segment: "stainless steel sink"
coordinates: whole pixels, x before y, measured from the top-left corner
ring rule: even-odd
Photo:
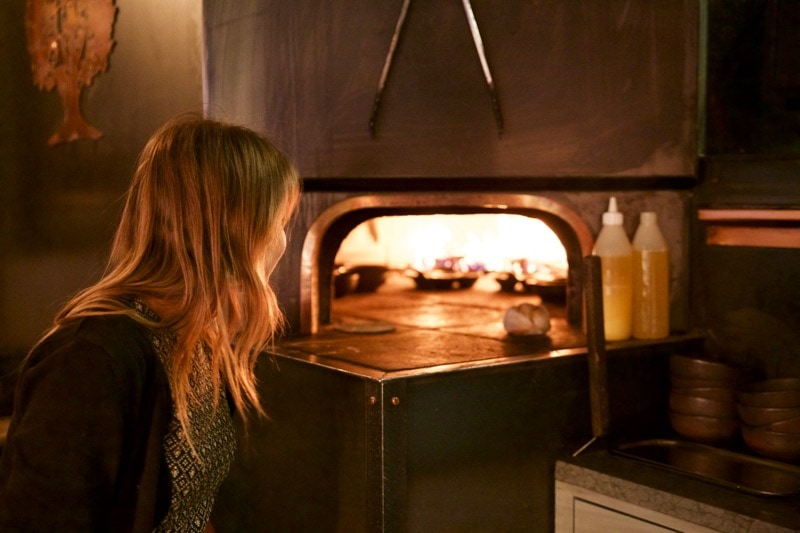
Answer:
[[[800,493],[800,467],[786,463],[764,459],[715,447],[678,440],[655,439],[638,441],[619,445],[611,449],[613,453],[631,459],[648,463],[679,473],[750,493],[769,496],[786,496]]]

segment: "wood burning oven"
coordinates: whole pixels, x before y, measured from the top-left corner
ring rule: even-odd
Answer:
[[[243,453],[214,511],[221,531],[278,530],[349,531],[552,530],[554,457],[583,444],[590,434],[586,348],[582,339],[581,258],[590,251],[610,194],[616,195],[631,235],[640,211],[656,211],[671,252],[671,319],[676,335],[660,343],[630,341],[608,349],[613,429],[646,431],[659,423],[644,414],[660,411],[658,390],[666,388],[663,356],[691,342],[688,297],[689,216],[697,153],[697,10],[694,2],[632,5],[622,0],[599,4],[490,1],[475,6],[503,108],[504,130],[500,138],[491,112],[486,113],[486,89],[459,2],[420,2],[411,9],[380,111],[380,126],[373,137],[367,125],[378,79],[401,2],[380,3],[351,0],[314,4],[259,0],[232,7],[206,1],[207,82],[210,107],[268,134],[292,154],[307,184],[286,254],[272,277],[288,320],[288,336],[260,366],[264,399],[271,419],[250,429],[255,449]],[[504,335],[496,317],[515,295],[501,294],[482,310],[467,310],[441,298],[424,300],[424,308],[477,321],[466,327],[418,327],[385,313],[398,305],[382,293],[359,295],[358,307],[382,310],[381,319],[394,321],[395,331],[371,334],[337,331],[335,322],[338,305],[330,286],[339,244],[357,224],[378,216],[439,214],[510,213],[543,220],[560,238],[567,253],[566,302],[552,335],[514,340]]]
[[[377,216],[437,213],[514,213],[541,219],[558,235],[565,248],[569,266],[566,279],[567,319],[571,325],[581,326],[581,284],[580,263],[583,256],[591,252],[593,240],[589,227],[576,212],[564,205],[542,196],[518,194],[458,194],[453,192],[438,194],[371,194],[352,197],[335,204],[321,212],[309,229],[303,244],[301,271],[300,300],[301,333],[315,333],[321,324],[330,323],[331,280],[336,252],[344,236],[360,222]],[[517,235],[520,245],[536,237],[531,235]]]
[[[340,192],[314,191],[305,193],[289,238],[290,245],[273,278],[291,326],[289,334],[259,366],[262,392],[270,419],[251,427],[249,440],[258,447],[242,449],[239,461],[220,496],[216,512],[221,531],[269,529],[329,531],[544,530],[552,528],[552,464],[559,455],[578,448],[591,434],[586,353],[581,304],[582,256],[589,254],[609,192],[539,192],[534,193],[448,192]],[[502,311],[516,299],[531,298],[529,294],[496,290],[476,306],[474,288],[454,291],[413,291],[414,306],[403,312],[396,295],[379,291],[336,299],[331,287],[337,251],[348,233],[360,223],[378,216],[435,214],[512,213],[543,220],[561,239],[569,261],[566,302],[554,314],[554,328],[548,335],[513,339],[502,330]],[[686,260],[689,196],[675,191],[615,191],[623,211],[655,210],[664,221],[664,232],[674,251],[673,292],[675,335],[662,343],[631,341],[609,347],[611,417],[615,432],[637,434],[669,430],[665,420],[652,419],[651,412],[667,411],[660,403],[667,396],[652,393],[667,388],[666,355],[698,342],[688,331]],[[394,324],[390,331],[363,333],[338,329],[334,319],[348,298],[349,313]]]
[[[599,224],[600,214],[609,194],[617,194],[629,214],[626,223],[631,233],[636,221],[636,213],[645,210],[655,210],[664,222],[666,237],[670,243],[671,253],[673,323],[679,331],[688,329],[687,291],[688,282],[686,265],[689,229],[688,205],[689,197],[686,193],[665,191],[599,193],[595,192],[563,192],[541,191],[534,193],[423,191],[398,193],[394,192],[334,192],[314,191],[304,195],[296,221],[291,229],[289,249],[276,274],[276,287],[288,318],[292,336],[313,334],[331,321],[331,305],[333,298],[331,280],[337,265],[335,259],[341,243],[351,230],[363,222],[378,217],[400,215],[491,213],[496,214],[515,214],[541,220],[557,235],[563,245],[567,257],[565,317],[568,323],[580,329],[582,321],[582,285],[581,262],[583,257],[590,253]],[[536,237],[522,234],[515,237],[525,244]]]

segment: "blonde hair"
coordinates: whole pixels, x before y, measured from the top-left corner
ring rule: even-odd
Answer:
[[[141,153],[112,246],[108,266],[101,280],[72,299],[56,318],[54,328],[73,318],[123,313],[148,326],[177,331],[179,340],[167,370],[179,421],[190,442],[188,410],[192,392],[189,382],[195,348],[200,341],[210,347],[213,388],[218,392],[225,385],[234,404],[246,419],[248,411],[264,412],[259,402],[254,371],[258,354],[272,343],[285,323],[262,263],[271,246],[276,244],[295,209],[301,190],[301,179],[288,158],[263,136],[243,127],[221,123],[193,115],[185,115],[172,120],[155,133]],[[130,297],[169,303],[166,313],[159,310],[163,322],[155,324],[132,311]]]

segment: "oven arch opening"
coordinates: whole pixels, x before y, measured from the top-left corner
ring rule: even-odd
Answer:
[[[549,198],[526,194],[502,194],[444,193],[440,194],[375,194],[356,196],[336,203],[319,214],[309,228],[304,241],[300,261],[300,325],[302,334],[315,334],[321,325],[330,323],[333,294],[330,281],[335,265],[335,257],[342,242],[353,229],[363,222],[377,217],[438,214],[447,215],[490,213],[520,215],[540,220],[555,233],[564,247],[567,257],[566,302],[566,317],[569,324],[580,325],[583,319],[582,298],[582,258],[591,253],[594,241],[591,231],[579,214],[568,207]]]

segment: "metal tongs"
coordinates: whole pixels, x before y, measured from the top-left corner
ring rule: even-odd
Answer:
[[[486,58],[483,42],[470,0],[462,0],[464,10],[485,79],[488,90],[490,94],[494,115],[498,130],[498,134],[502,135],[504,128],[503,118],[500,110],[499,101],[493,77]],[[381,74],[369,121],[370,134],[375,137],[375,127],[382,96],[399,39],[404,26],[411,0],[404,0],[390,44]]]

